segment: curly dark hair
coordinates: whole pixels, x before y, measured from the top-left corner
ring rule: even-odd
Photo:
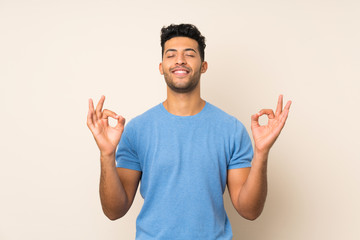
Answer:
[[[191,24],[172,24],[166,27],[164,26],[161,30],[161,37],[162,57],[164,53],[164,48],[165,42],[171,39],[171,38],[181,36],[190,38],[195,40],[199,43],[198,44],[201,60],[204,61],[204,59],[205,55],[204,50],[206,46],[205,41],[205,37],[201,35],[200,31],[197,28],[197,27]]]

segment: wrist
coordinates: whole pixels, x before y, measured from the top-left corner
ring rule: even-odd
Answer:
[[[101,152],[100,154],[100,158],[101,164],[115,164],[115,153],[107,154],[105,154]]]
[[[264,156],[269,154],[270,150],[271,147],[265,146],[260,145],[260,146],[255,143],[254,148],[254,153],[259,155]]]
[[[103,158],[115,158],[115,152],[114,151],[108,152],[100,151],[100,157]]]
[[[267,161],[269,154],[269,150],[265,151],[267,150],[259,150],[255,148],[254,153],[254,159],[257,159],[263,161]]]

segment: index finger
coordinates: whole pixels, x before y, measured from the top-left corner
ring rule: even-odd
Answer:
[[[105,100],[105,96],[103,95],[102,95],[97,105],[96,110],[96,114],[98,118],[101,118],[101,111]]]
[[[279,95],[278,102],[275,114],[275,116],[281,115],[280,114],[282,110],[283,104],[283,95]]]
[[[285,110],[289,110],[291,105],[292,101],[288,101],[284,108],[284,110],[287,109]]]
[[[285,125],[285,122],[288,116],[289,111],[292,101],[288,101],[285,107],[284,106],[284,111],[282,111],[281,115],[280,120],[284,122]]]

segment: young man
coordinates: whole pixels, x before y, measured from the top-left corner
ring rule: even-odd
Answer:
[[[200,76],[207,71],[207,63],[204,59],[205,39],[194,25],[187,24],[164,26],[161,36],[162,58],[159,69],[167,84],[167,99],[129,122],[124,129],[125,119],[110,110],[102,110],[105,98],[102,96],[95,110],[91,98],[89,102],[88,125],[100,150],[101,158],[100,198],[105,215],[113,221],[125,215],[131,206],[141,178],[140,192],[145,201],[136,223],[136,239],[144,240],[151,239],[207,239],[232,239],[232,230],[224,208],[223,195],[227,183],[232,202],[238,213],[246,219],[253,220],[259,216],[263,209],[267,193],[267,164],[269,151],[284,125],[287,118],[291,102],[289,101],[283,109],[282,96],[279,96],[277,108],[275,113],[270,109],[264,109],[252,116],[251,127],[255,145],[253,150],[249,136],[245,128],[236,118],[229,115],[200,97]],[[260,126],[258,120],[261,115],[268,115],[268,125]],[[116,118],[119,123],[114,127],[109,126],[108,117]]]

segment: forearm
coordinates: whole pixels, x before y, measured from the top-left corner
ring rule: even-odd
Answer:
[[[128,209],[128,199],[124,188],[117,173],[115,163],[115,154],[110,156],[100,156],[101,166],[100,185],[99,189],[102,208],[106,216],[111,220],[115,220],[125,215]]]
[[[267,169],[268,153],[263,153],[255,152],[251,169],[247,179],[242,188],[240,192],[238,200],[239,212],[242,216],[250,220],[254,220],[260,215],[264,207],[265,202],[267,194]]]

